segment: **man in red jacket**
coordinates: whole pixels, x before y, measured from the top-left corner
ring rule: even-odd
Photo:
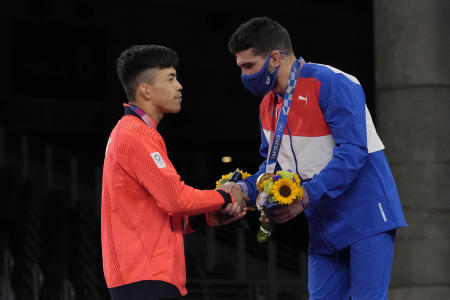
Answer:
[[[101,222],[103,265],[106,282],[113,300],[176,299],[187,293],[185,286],[186,279],[183,234],[201,227],[219,225],[219,214],[232,215],[225,223],[229,223],[245,216],[244,208],[248,199],[239,189],[232,190],[228,193],[222,190],[197,190],[185,184],[180,178],[168,157],[164,141],[157,130],[157,125],[166,113],[176,113],[180,111],[182,99],[182,87],[177,80],[176,67],[178,60],[176,53],[168,48],[156,45],[134,46],[122,52],[118,60],[117,69],[118,75],[127,95],[128,103],[124,104],[125,114],[118,122],[112,131],[106,148],[103,172],[102,211]]]

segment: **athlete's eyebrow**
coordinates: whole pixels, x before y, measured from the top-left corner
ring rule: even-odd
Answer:
[[[249,68],[253,66],[255,64],[252,62],[247,62],[240,64],[239,67],[244,68]]]

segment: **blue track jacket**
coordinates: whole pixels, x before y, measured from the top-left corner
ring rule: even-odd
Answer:
[[[383,151],[384,147],[377,133],[366,105],[363,89],[356,78],[337,69],[329,66],[311,63],[305,63],[301,69],[293,96],[286,127],[277,161],[277,170],[290,170],[299,174],[304,188],[309,194],[311,206],[304,211],[309,221],[310,239],[310,251],[317,253],[331,253],[365,237],[407,225],[405,221],[394,179]],[[274,130],[282,99],[273,91],[264,97],[260,105],[261,146],[260,153],[263,157],[267,158],[271,134]],[[255,184],[260,174],[266,172],[266,160],[260,166],[259,171],[243,181],[247,187],[249,196],[253,205],[257,195]]]

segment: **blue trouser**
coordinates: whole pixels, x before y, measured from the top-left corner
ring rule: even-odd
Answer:
[[[332,254],[325,254],[309,253],[308,258],[308,288],[310,295],[310,300],[317,300],[321,299],[332,300],[340,300],[347,299],[358,300],[387,299],[390,276],[393,259],[393,252],[395,237],[395,230],[393,230],[372,236],[356,242],[345,248]]]

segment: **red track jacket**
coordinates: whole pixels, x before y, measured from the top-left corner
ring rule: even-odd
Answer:
[[[190,215],[219,210],[224,203],[224,199],[216,190],[198,190],[184,184],[168,158],[164,141],[158,132],[134,116],[128,115],[119,120],[111,134],[106,149],[103,172],[103,179],[101,225],[103,263],[104,273],[107,285],[110,288],[143,280],[161,280],[175,285],[183,296],[187,293],[185,286],[186,279],[183,234],[183,215]]]

